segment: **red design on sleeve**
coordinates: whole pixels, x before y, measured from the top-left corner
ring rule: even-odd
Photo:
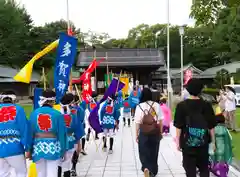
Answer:
[[[6,122],[15,120],[16,116],[17,113],[16,108],[15,106],[10,106],[6,107],[2,107],[0,110],[0,122]]]
[[[73,114],[77,114],[77,110],[76,109],[72,109],[71,112]]]
[[[48,130],[52,128],[52,123],[51,116],[48,114],[39,114],[37,120],[38,125],[40,130],[45,131],[50,131]]]
[[[106,106],[106,113],[111,114],[113,113],[113,106]]]
[[[65,124],[67,128],[70,128],[72,122],[72,118],[71,115],[65,114],[64,116]]]

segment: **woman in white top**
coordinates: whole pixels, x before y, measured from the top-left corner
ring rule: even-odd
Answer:
[[[163,115],[159,104],[158,103],[153,101],[152,94],[151,90],[148,88],[144,88],[141,95],[140,99],[140,103],[136,108],[134,119],[136,124],[136,140],[138,144],[139,153],[139,157],[142,165],[142,170],[144,173],[145,177],[153,177],[157,175],[158,171],[158,158],[159,146],[161,137],[162,129],[162,123]],[[146,132],[144,132],[142,128],[144,116],[146,113],[145,111],[152,116],[153,120],[155,120],[157,124],[159,128],[157,128],[155,133],[153,134],[146,134]]]
[[[227,120],[229,123],[229,125],[226,125],[234,131],[236,131],[237,127],[236,126],[235,114],[236,108],[235,93],[234,94],[235,90],[232,87],[228,86],[226,88],[226,94],[225,109],[227,116]]]

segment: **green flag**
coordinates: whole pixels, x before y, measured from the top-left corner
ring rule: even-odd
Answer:
[[[104,77],[104,84],[105,88],[109,88],[108,87],[111,82],[113,78],[113,74],[108,74],[110,75],[105,74]],[[108,82],[108,80],[109,80],[109,81]]]

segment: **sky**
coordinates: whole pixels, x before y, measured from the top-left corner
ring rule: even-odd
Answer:
[[[122,38],[127,37],[129,29],[143,23],[151,25],[158,23],[167,23],[167,0],[69,0],[69,12],[70,20],[74,23],[76,27],[81,28],[81,31],[86,32],[89,30],[96,32],[106,32],[113,38]],[[39,26],[49,22],[56,21],[62,19],[67,19],[66,2],[68,0],[15,0],[21,4],[19,5],[24,5],[33,20],[35,25]],[[195,21],[189,19],[190,9],[193,0],[170,0],[170,23],[176,25],[193,25]]]

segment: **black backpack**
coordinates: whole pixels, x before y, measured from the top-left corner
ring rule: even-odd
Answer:
[[[189,111],[189,108],[186,101],[185,100],[186,112],[186,116],[185,118],[186,124],[185,128],[183,132],[183,146],[186,147],[200,147],[205,146],[210,143],[210,136],[208,127],[208,123],[207,119],[204,114],[204,107],[199,107],[199,110],[195,112],[193,112]]]

